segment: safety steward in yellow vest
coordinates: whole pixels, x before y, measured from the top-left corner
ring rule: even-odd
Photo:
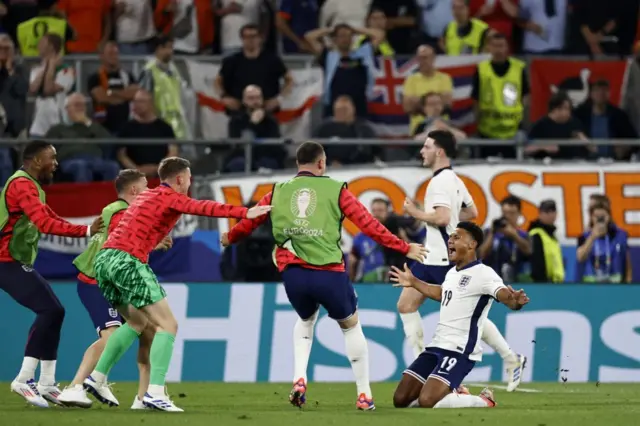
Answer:
[[[532,222],[529,229],[529,235],[532,241],[531,270],[531,277],[534,282],[547,282],[560,283],[564,281],[565,277],[565,272],[561,246],[555,235],[556,228],[554,224],[557,216],[556,204],[554,200],[544,200],[539,207],[539,215],[538,219]]]
[[[468,0],[453,0],[452,5],[452,9],[454,20],[448,24],[445,30],[443,40],[441,40],[441,47],[446,54],[454,56],[465,54],[479,54],[482,50],[483,45],[489,28],[488,24],[478,19],[470,18],[469,11]]]
[[[479,64],[473,83],[472,97],[476,100],[476,108],[478,124],[478,132],[480,137],[488,139],[506,140],[513,139],[518,131],[523,118],[524,104],[524,97],[529,94],[529,89],[524,62],[508,56],[508,43],[505,35],[497,33],[489,38],[489,46],[492,58]],[[496,152],[484,155],[499,155],[508,150],[515,154],[514,146],[497,147]],[[511,153],[503,157],[512,157]]]
[[[387,19],[383,10],[374,7],[369,13],[367,20],[367,30],[374,30],[381,35],[384,34],[384,37],[374,39],[364,33],[357,36],[354,42],[354,49],[356,49],[366,42],[371,42],[375,56],[392,57],[396,54],[391,45],[386,38],[386,31]]]
[[[16,34],[20,51],[23,57],[39,57],[38,44],[43,35],[48,33],[52,33],[61,37],[63,41],[63,47],[65,41],[74,38],[74,32],[60,13],[54,10],[42,11],[40,15],[19,24],[16,31]],[[64,54],[64,47],[62,53]]]

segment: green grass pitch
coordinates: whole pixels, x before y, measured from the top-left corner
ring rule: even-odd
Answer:
[[[422,409],[394,409],[391,402],[395,383],[372,384],[377,410],[373,412],[360,412],[355,409],[355,384],[309,384],[307,405],[302,409],[293,408],[288,402],[289,384],[251,384],[187,383],[171,384],[169,390],[176,404],[184,409],[186,413],[135,412],[128,409],[133,399],[136,387],[135,383],[115,383],[113,390],[122,405],[112,409],[96,402],[89,410],[56,407],[45,409],[27,406],[19,396],[9,391],[9,383],[0,383],[0,426],[63,426],[86,425],[90,426],[135,425],[168,426],[180,425],[199,426],[242,425],[279,426],[284,425],[323,426],[342,425],[401,426],[413,425],[430,426],[465,426],[472,425],[495,426],[630,426],[640,424],[640,384],[527,384],[522,386],[523,391],[509,393],[494,387],[498,407],[491,409],[430,410]],[[469,386],[472,393],[477,394],[482,388]]]

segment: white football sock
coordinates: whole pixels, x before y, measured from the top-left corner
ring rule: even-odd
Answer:
[[[156,396],[164,396],[165,394],[165,386],[161,385],[154,385],[150,384],[148,388],[147,393],[155,397]]]
[[[357,325],[349,329],[342,329],[345,339],[346,353],[353,370],[356,381],[358,395],[364,393],[367,397],[372,397],[369,378],[369,362],[368,345],[365,337],[363,333],[361,324],[358,321]]]
[[[400,317],[403,324],[403,329],[416,358],[424,351],[424,336],[422,324],[422,317],[418,311],[410,313],[400,313]]]
[[[107,379],[107,377],[105,374],[98,372],[95,369],[90,375],[93,380],[97,383],[99,384],[103,384],[106,383]]]
[[[55,385],[55,380],[56,360],[42,360],[40,366],[40,373],[39,384],[44,385],[48,385],[50,386]]]
[[[482,340],[495,350],[506,362],[516,362],[517,360],[515,353],[511,349],[505,339],[492,321],[487,318],[484,323],[482,337],[481,335]]]
[[[298,319],[294,326],[293,335],[294,357],[294,376],[293,381],[294,383],[301,378],[303,378],[306,384],[307,378],[307,369],[313,341],[314,327],[318,317],[318,311],[311,317],[307,320]]]
[[[38,365],[39,361],[37,358],[29,357],[24,357],[22,365],[20,370],[16,379],[18,382],[25,383],[29,380],[35,378],[35,371]]]
[[[450,393],[437,403],[433,408],[475,408],[488,407],[487,403],[484,399],[479,396],[463,394]]]
[[[407,408],[419,408],[419,401],[420,400],[416,399],[409,404]]]

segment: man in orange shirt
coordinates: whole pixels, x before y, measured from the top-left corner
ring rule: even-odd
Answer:
[[[69,23],[76,33],[76,38],[72,41],[67,41],[66,46],[67,53],[93,53],[97,51],[100,45],[107,41],[112,30],[112,4],[111,0],[59,0],[57,6],[58,9],[63,12]]]

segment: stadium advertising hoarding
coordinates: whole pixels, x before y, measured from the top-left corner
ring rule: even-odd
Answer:
[[[635,164],[614,164],[595,167],[591,164],[572,163],[552,165],[462,165],[454,168],[466,184],[479,211],[478,223],[487,226],[501,215],[499,202],[510,193],[522,197],[523,228],[527,229],[529,222],[537,217],[537,206],[543,199],[555,199],[558,205],[557,236],[563,245],[574,245],[588,221],[588,198],[593,193],[605,193],[610,197],[612,204],[612,217],[616,224],[628,232],[632,245],[640,242],[640,175]],[[396,213],[402,212],[404,199],[408,196],[422,201],[431,173],[427,168],[396,167],[392,168],[336,169],[327,172],[333,178],[346,181],[350,190],[366,205],[374,198],[382,196],[389,199]],[[255,175],[246,177],[220,178],[211,182],[212,188],[217,200],[238,205],[258,200],[272,189],[273,183],[291,178],[291,174],[276,174],[272,176]],[[345,221],[344,236],[347,241],[358,231],[352,223]],[[219,219],[219,231],[227,231],[235,220]]]
[[[524,286],[532,301],[522,312],[512,312],[495,303],[489,315],[515,350],[528,356],[529,362],[524,374],[524,381],[611,382],[640,382],[640,334],[639,285],[538,285]],[[297,316],[288,303],[283,287],[277,284],[189,284],[173,283],[164,285],[172,308],[180,326],[168,378],[172,381],[288,382],[292,379],[293,355],[291,332]],[[369,343],[372,381],[397,381],[411,359],[411,350],[404,340],[402,325],[395,309],[399,290],[386,284],[357,285],[361,321]],[[76,286],[69,283],[52,286],[67,310],[62,333],[58,364],[58,379],[65,382],[72,378],[86,348],[95,338],[95,331],[77,296]],[[316,381],[352,381],[352,374],[346,358],[342,333],[334,322],[323,314],[318,321],[309,369],[310,379]],[[0,382],[13,380],[22,360],[24,344],[34,315],[0,292],[0,308],[6,317],[11,319],[0,324],[0,332],[6,344],[0,356]],[[498,381],[502,379],[503,371],[500,357],[485,346],[485,356],[468,378],[466,382]],[[110,375],[112,382],[137,380],[135,349],[131,349]],[[422,310],[426,341],[431,336],[438,318],[438,303],[426,302]]]

